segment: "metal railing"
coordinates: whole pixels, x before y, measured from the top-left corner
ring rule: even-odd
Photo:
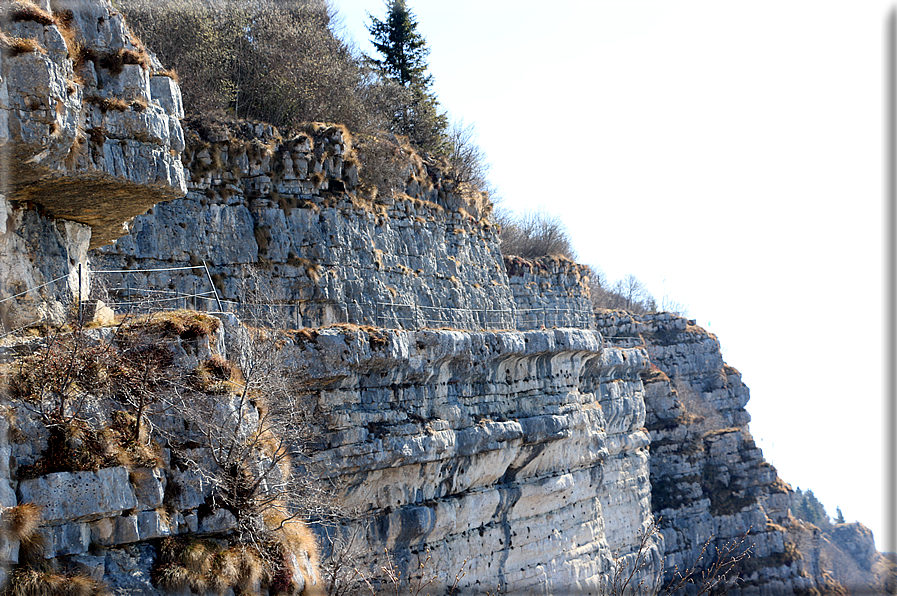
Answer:
[[[344,304],[333,300],[307,299],[290,302],[245,303],[222,299],[219,295],[208,267],[203,265],[137,269],[99,269],[89,272],[93,277],[114,276],[103,284],[94,283],[90,299],[100,299],[118,314],[142,314],[166,310],[189,309],[211,312],[230,312],[250,324],[274,321],[285,327],[301,328],[310,318],[317,326],[325,320],[337,323],[376,324],[380,326],[403,329],[440,328],[497,330],[502,329],[526,330],[556,327],[573,327],[595,329],[592,311],[564,308],[542,309],[520,309],[469,308],[386,302],[359,304]],[[195,275],[191,292],[147,286],[147,274],[193,271]],[[84,288],[84,273],[80,265],[77,271],[7,297],[0,299],[0,304],[46,288],[77,275],[78,289]],[[88,301],[66,287],[67,299],[78,306],[78,318],[82,318],[83,304]],[[46,320],[38,319],[3,333],[0,338]],[[142,275],[144,280],[136,281],[128,275]],[[53,299],[63,301],[58,292]]]

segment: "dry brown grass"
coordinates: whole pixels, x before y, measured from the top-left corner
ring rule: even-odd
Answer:
[[[173,80],[174,82],[179,83],[180,79],[178,73],[173,69],[163,69],[153,73],[153,76],[164,76],[169,78]]]
[[[54,10],[54,18],[59,30],[63,37],[68,53],[70,59],[74,62],[79,50],[79,44],[77,40],[77,31],[73,26],[74,14],[71,9],[66,9],[60,11]]]
[[[4,7],[0,13],[0,20],[11,22],[31,21],[39,23],[43,25],[52,25],[57,22],[52,15],[43,10],[34,3],[17,0]]]
[[[124,111],[130,108],[137,112],[141,112],[147,108],[148,104],[144,98],[136,98],[131,101],[115,97],[103,97],[95,95],[89,95],[84,98],[85,102],[98,106],[103,113],[110,111]]]
[[[98,146],[102,146],[105,142],[107,135],[108,131],[102,125],[97,127],[93,127],[85,131],[88,135],[91,142]]]
[[[0,32],[0,49],[4,56],[12,57],[28,53],[35,53],[46,54],[46,51],[36,39],[8,36]]]
[[[308,178],[317,189],[322,185],[326,178],[323,172],[315,172]]]
[[[213,593],[222,594],[232,589],[239,594],[256,594],[271,584],[277,574],[276,564],[278,560],[269,556],[268,547],[264,556],[256,547],[243,544],[235,544],[225,548],[209,541],[188,537],[179,536],[162,539],[152,573],[153,583],[161,588],[173,591],[191,590],[198,593]],[[268,590],[272,593],[282,593],[284,591]]]
[[[91,578],[80,574],[65,574],[48,570],[23,566],[15,569],[11,572],[8,583],[2,593],[5,596],[106,596],[111,594],[106,585]]]
[[[281,551],[282,561],[275,559],[275,563],[280,563],[279,569],[273,569],[272,578],[277,587],[290,594],[295,590],[296,582],[292,578],[292,574],[296,572],[300,573],[304,579],[305,589],[302,593],[308,595],[321,593],[322,588],[318,570],[320,566],[320,557],[316,537],[304,522],[293,517],[276,508],[271,508],[265,515],[265,522],[268,527],[273,528],[272,539],[281,548],[274,548]],[[297,569],[288,569],[291,565],[286,561],[300,561],[307,556],[313,574],[311,577],[304,565],[299,564]]]
[[[222,356],[213,356],[197,366],[190,377],[189,382],[196,390],[216,394],[225,394],[239,389],[238,368]]]
[[[83,133],[79,130],[77,135],[72,143],[72,146],[65,158],[65,167],[71,170],[75,168],[80,160],[81,156],[85,155],[85,150],[87,146],[87,138],[83,136]]]
[[[3,523],[2,530],[6,536],[22,542],[31,542],[34,538],[36,532],[40,525],[42,508],[38,505],[31,503],[22,503],[4,511],[2,518]]]
[[[73,68],[76,72],[88,61],[96,62],[98,58],[94,51],[79,40],[75,40],[72,44],[67,46],[68,50],[68,54],[73,63]]]
[[[220,324],[218,319],[200,312],[188,310],[171,311],[156,313],[150,315],[135,317],[123,324],[123,332],[140,333],[144,335],[160,335],[164,337],[178,336],[181,340],[188,340],[212,335],[218,331]]]
[[[359,325],[351,323],[339,323],[326,327],[328,328],[339,329],[348,332],[346,335],[346,340],[349,344],[352,335],[361,332],[365,333],[368,337],[369,344],[373,348],[386,346],[389,342],[389,338],[384,329],[368,325]]]
[[[121,48],[115,52],[102,55],[99,59],[97,63],[100,67],[107,69],[111,74],[120,74],[125,65],[139,65],[145,70],[149,70],[149,58],[145,51],[137,51],[129,49]]]

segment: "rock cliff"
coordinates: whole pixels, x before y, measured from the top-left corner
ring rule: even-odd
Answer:
[[[749,431],[750,416],[745,409],[750,394],[738,371],[723,361],[718,339],[687,319],[666,313],[638,316],[622,311],[606,311],[596,316],[597,327],[611,343],[640,337],[649,354],[652,368],[642,374],[646,403],[646,425],[651,437],[650,475],[652,487],[652,508],[665,540],[666,581],[672,580],[675,568],[685,569],[698,559],[708,539],[712,536],[711,549],[719,549],[747,533],[747,541],[753,544],[751,557],[735,567],[739,583],[732,589],[741,594],[803,594],[884,591],[888,576],[887,565],[874,549],[869,530],[858,524],[841,524],[828,533],[791,515],[793,491],[762,456]],[[863,543],[863,547],[836,546],[848,535]],[[855,570],[861,567],[869,572],[864,575]]]
[[[218,122],[197,124],[189,130],[185,161],[192,173],[186,198],[158,205],[149,213],[135,219],[131,234],[97,251],[92,258],[94,268],[139,269],[207,263],[223,300],[241,300],[248,267],[265,288],[269,302],[279,303],[285,319],[295,326],[317,326],[342,322],[404,328],[451,326],[461,328],[516,328],[514,304],[498,248],[497,231],[475,202],[447,190],[410,148],[397,168],[404,183],[402,191],[389,196],[359,187],[359,153],[350,134],[341,127],[315,125],[292,139],[284,139],[270,126]],[[168,287],[189,295],[194,287],[207,288],[205,271],[156,275],[137,272],[125,276],[130,287]]]
[[[3,50],[0,54],[0,265],[0,290],[5,298],[70,275],[71,280],[0,304],[0,317],[8,329],[38,318],[58,321],[72,293],[87,293],[87,276],[80,281],[74,273],[79,265],[87,265],[87,249],[103,245],[126,233],[129,220],[158,202],[185,194],[185,175],[179,156],[184,144],[180,119],[183,115],[178,87],[130,33],[122,17],[108,2],[42,1],[38,3],[16,2],[3,4]]]
[[[657,535],[642,545],[640,538],[650,527],[650,492],[641,375],[648,365],[644,349],[602,349],[600,336],[593,331],[557,329],[525,332],[402,331],[350,332],[324,330],[295,353],[295,362],[319,396],[326,448],[318,455],[342,490],[342,502],[371,523],[362,529],[370,566],[379,562],[384,548],[391,552],[404,573],[416,573],[415,561],[428,555],[441,574],[433,587],[438,593],[450,588],[456,570],[466,572],[457,586],[464,591],[514,593],[610,593],[616,564],[633,565],[641,545],[641,569],[634,579],[652,586],[660,569],[662,542]]]

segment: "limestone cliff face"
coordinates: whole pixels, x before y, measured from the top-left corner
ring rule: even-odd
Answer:
[[[326,448],[318,455],[343,490],[343,505],[358,509],[369,523],[364,534],[371,567],[381,563],[383,548],[393,553],[403,572],[416,572],[417,555],[433,557],[431,570],[439,570],[436,592],[450,587],[456,570],[467,572],[459,585],[464,591],[515,593],[609,593],[615,563],[633,563],[641,534],[649,530],[650,494],[641,374],[649,366],[643,349],[602,349],[600,336],[591,331],[564,329],[510,333],[443,331],[379,331],[372,333],[324,329],[295,352],[295,364],[319,396]],[[659,572],[662,543],[656,538],[647,544],[646,563],[635,579],[653,585]]]
[[[843,524],[828,533],[791,516],[792,488],[778,477],[776,470],[764,460],[749,431],[750,416],[745,409],[750,394],[738,371],[723,361],[717,338],[684,318],[666,313],[638,316],[621,311],[606,311],[597,316],[597,328],[614,344],[614,338],[641,337],[650,356],[651,369],[641,374],[645,389],[646,423],[651,439],[652,508],[664,536],[667,582],[672,578],[674,567],[688,568],[696,561],[709,537],[713,536],[711,550],[746,535],[745,546],[752,545],[752,556],[735,567],[739,583],[732,589],[739,594],[809,594],[885,590],[887,566],[875,549],[866,528]],[[844,546],[841,537],[851,536],[856,546]]]
[[[463,328],[515,328],[514,306],[498,247],[497,231],[475,205],[437,185],[416,154],[405,154],[403,164],[409,181],[402,192],[390,197],[358,189],[359,162],[349,134],[343,128],[320,126],[289,140],[269,126],[227,123],[190,131],[186,160],[192,173],[186,198],[159,205],[133,222],[132,233],[93,253],[93,268],[146,268],[207,262],[224,300],[242,300],[241,280],[250,272],[265,285],[269,300],[282,304],[284,318],[297,326],[315,326],[343,322],[405,328],[449,326]],[[189,294],[194,287],[207,288],[205,271],[158,275],[137,273],[127,275],[131,287],[169,287]]]
[[[224,305],[243,299],[247,279],[278,312],[284,326],[300,328],[276,343],[313,399],[321,439],[316,458],[344,508],[356,510],[364,522],[317,528],[326,557],[329,537],[360,536],[358,566],[373,571],[387,548],[404,576],[419,573],[418,556],[439,572],[434,591],[446,591],[461,570],[460,588],[467,593],[610,593],[615,570],[640,568],[633,582],[656,586],[664,557],[666,574],[693,566],[711,535],[715,546],[746,534],[754,555],[739,565],[736,592],[761,595],[835,593],[840,589],[881,590],[889,568],[863,526],[846,524],[822,531],[791,516],[791,490],[764,459],[749,433],[748,392],[738,371],[723,362],[717,338],[680,317],[606,312],[591,316],[585,268],[563,259],[502,258],[486,200],[453,184],[439,169],[393,138],[385,155],[339,126],[314,124],[291,139],[258,122],[191,122],[184,133],[178,88],[140,46],[110,3],[98,1],[42,3],[45,14],[4,24],[5,35],[35,40],[41,49],[0,55],[0,139],[4,188],[0,200],[0,300],[33,289],[0,305],[4,330],[40,320],[62,321],[72,299],[92,290],[76,270],[128,269],[93,280],[111,302],[138,301],[161,289],[190,295],[212,283]],[[162,416],[152,422],[166,432],[157,460],[50,472],[37,466],[55,448],[45,409],[5,394],[0,427],[0,504],[7,510],[31,501],[44,507],[40,529],[49,565],[103,579],[119,594],[160,594],[161,539],[179,535],[185,545],[203,537],[222,548],[239,532],[234,513],[221,506],[205,476],[185,461],[213,470],[211,452],[183,422]],[[226,359],[246,367],[245,329],[234,317],[224,314],[215,334],[176,339],[173,359],[188,369]],[[293,575],[310,594],[322,587],[312,548],[298,548],[285,557]],[[244,423],[263,416],[257,404],[235,406],[229,389],[212,395],[219,414]],[[127,403],[89,395],[89,421],[107,429]],[[49,350],[47,340],[5,338],[0,366],[36,349]],[[0,533],[0,560],[15,566],[22,545],[5,530]],[[117,334],[101,328],[86,335],[89,350],[117,344]],[[205,261],[208,270],[147,271],[154,267],[198,266]],[[661,533],[642,542],[659,516]],[[208,590],[198,580],[180,593]],[[199,300],[198,307],[218,310],[217,302]]]
[[[515,256],[505,256],[504,260],[510,287],[513,293],[518,315],[517,321],[518,329],[536,329],[542,327],[565,327],[594,328],[594,323],[588,283],[589,269],[562,256],[548,256],[530,260]]]
[[[130,33],[122,17],[108,2],[46,1],[41,5],[51,21],[13,18],[3,29],[9,36],[36,40],[37,50],[2,57],[0,92],[0,139],[5,151],[2,175],[8,186],[5,191],[10,200],[35,203],[48,215],[89,225],[93,228],[92,246],[100,246],[123,234],[122,224],[159,201],[183,195],[186,189],[179,153],[184,147],[179,118],[184,116],[176,83],[166,76],[154,76],[153,60]]]
[[[184,145],[179,118],[183,116],[178,87],[172,79],[154,74],[160,67],[129,33],[121,15],[108,2],[42,1],[34,5],[12,5],[2,26],[5,37],[29,45],[30,51],[5,51],[0,56],[0,285],[4,298],[72,273],[78,264],[87,265],[87,250],[106,243],[127,232],[127,222],[157,202],[183,195],[187,188],[179,154]],[[60,313],[78,290],[78,280],[73,274],[70,280],[0,305],[0,315],[8,329],[38,319],[59,320]]]

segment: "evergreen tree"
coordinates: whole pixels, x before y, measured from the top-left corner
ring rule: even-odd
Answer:
[[[404,0],[389,0],[386,5],[388,15],[382,21],[370,15],[371,22],[368,27],[375,49],[382,55],[382,59],[368,58],[383,77],[398,84],[404,90],[401,99],[395,107],[392,131],[409,137],[411,142],[428,151],[438,152],[442,148],[448,123],[447,116],[440,112],[437,98],[430,90],[433,80],[432,75],[428,74],[426,58],[429,53],[425,39],[417,30],[417,21]]]
[[[835,523],[839,524],[846,523],[845,519],[841,510],[839,506],[837,507],[836,508],[836,518]]]
[[[388,14],[385,21],[381,21],[370,15],[371,23],[367,29],[372,34],[374,48],[383,55],[383,60],[370,59],[382,72],[406,88],[412,86],[427,90],[432,84],[432,76],[426,73],[428,67],[426,58],[429,53],[425,40],[417,31],[417,22],[404,0],[394,0],[387,4]]]
[[[798,487],[792,513],[798,518],[815,525],[820,528],[827,529],[831,527],[831,521],[823,505],[815,496],[812,490],[808,490],[803,493]]]

